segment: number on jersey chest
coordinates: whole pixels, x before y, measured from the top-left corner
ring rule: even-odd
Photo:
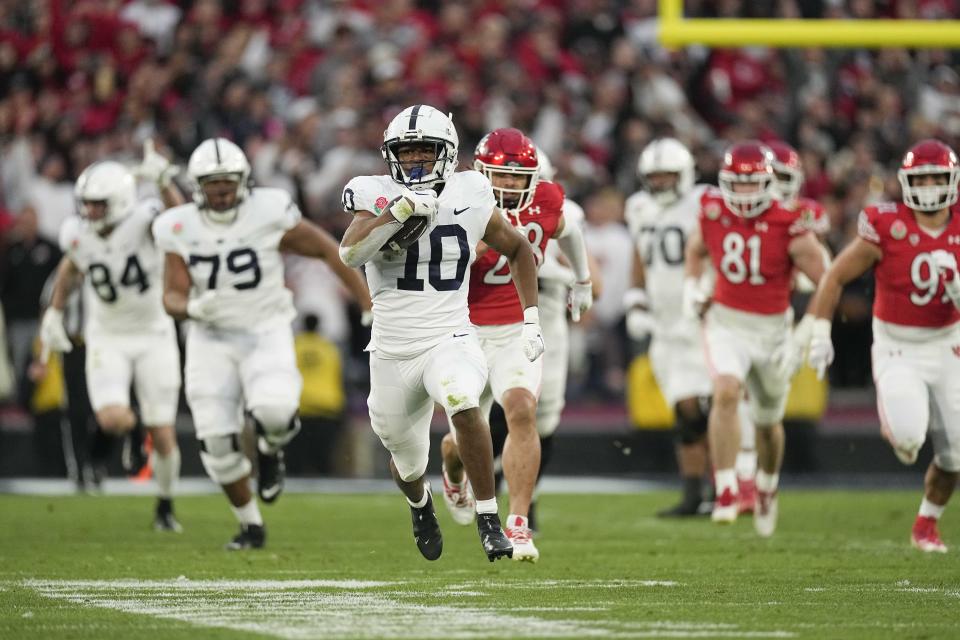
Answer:
[[[148,289],[150,285],[148,278],[139,261],[136,254],[132,254],[127,259],[118,281],[114,282],[114,275],[107,264],[95,262],[89,264],[87,274],[91,286],[96,294],[103,302],[112,303],[118,299],[118,285],[127,288],[136,288],[137,293],[142,293]]]
[[[544,239],[544,228],[538,223],[532,221],[517,227],[531,245],[536,265],[539,269],[544,259],[542,244]],[[496,263],[484,273],[483,282],[490,285],[504,285],[512,282],[507,256],[500,255]]]
[[[761,236],[754,235],[746,238],[738,232],[729,232],[722,240],[722,256],[719,269],[726,279],[733,284],[739,284],[747,282],[751,285],[763,285],[766,281],[761,272]]]
[[[468,243],[466,230],[458,224],[443,224],[435,227],[428,236],[428,253],[422,262],[420,250],[423,238],[407,248],[403,276],[397,279],[397,289],[411,291],[423,291],[425,286],[424,275],[432,288],[437,291],[457,291],[462,286],[470,259],[470,247]],[[455,258],[454,275],[444,276],[442,266],[444,262],[449,262]],[[444,254],[445,246],[457,248],[446,261]]]

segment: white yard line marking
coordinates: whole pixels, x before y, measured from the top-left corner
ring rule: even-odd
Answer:
[[[181,621],[200,626],[254,632],[290,640],[383,638],[392,639],[435,638],[468,639],[495,637],[546,638],[791,638],[796,634],[781,630],[758,631],[725,624],[674,622],[635,623],[614,621],[543,618],[484,607],[422,604],[425,594],[418,591],[366,591],[370,589],[401,587],[402,582],[346,580],[177,580],[134,580],[29,580],[19,583],[47,597],[78,604]],[[604,586],[613,587],[661,585],[659,581],[570,581],[539,581],[561,587]],[[517,607],[516,612],[566,613],[604,611],[604,607],[557,607]],[[497,584],[500,589],[522,587],[523,583]],[[427,599],[435,597],[438,591],[426,591]]]

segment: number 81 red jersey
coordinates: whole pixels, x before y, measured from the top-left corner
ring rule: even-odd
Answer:
[[[865,208],[861,213],[858,222],[858,234],[862,239],[879,247],[883,255],[876,265],[874,274],[876,289],[873,311],[875,317],[883,321],[899,325],[927,328],[946,327],[960,321],[960,313],[946,295],[931,254],[939,249],[960,256],[960,218],[954,210],[944,230],[935,237],[920,227],[912,210],[902,203],[889,202]]]
[[[468,302],[471,321],[477,325],[499,325],[521,323],[523,319],[523,311],[518,294],[512,279],[506,258],[491,248],[477,258],[471,268]],[[532,204],[519,213],[519,221],[512,213],[507,218],[530,242],[538,268],[543,262],[543,256],[548,240],[555,234],[561,218],[564,198],[563,189],[558,184],[542,180],[537,185]]]
[[[771,315],[783,313],[789,306],[794,267],[788,251],[792,239],[809,231],[795,213],[783,208],[776,202],[757,217],[746,218],[731,211],[725,204],[719,189],[711,188],[701,198],[700,221],[701,234],[717,276],[714,300],[722,305],[751,313]]]

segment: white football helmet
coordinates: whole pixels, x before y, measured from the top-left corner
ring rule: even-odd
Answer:
[[[553,181],[556,174],[556,169],[547,155],[537,146],[538,168],[539,166],[538,174],[540,180]]]
[[[437,183],[447,181],[456,171],[459,139],[451,117],[428,105],[415,105],[405,109],[392,120],[384,132],[384,142],[381,148],[383,158],[387,162],[390,174],[394,181],[409,187],[430,187]],[[426,162],[413,167],[408,171],[404,169],[399,160],[397,153],[399,146],[413,142],[423,142],[434,143],[436,150],[436,158],[431,168]]]
[[[136,201],[136,182],[132,173],[122,164],[112,161],[103,161],[91,165],[84,170],[77,179],[74,192],[79,213],[95,231],[99,232],[117,225],[130,213]],[[106,202],[106,214],[101,218],[95,220],[89,219],[87,202]]]
[[[659,205],[666,206],[677,200],[693,188],[695,177],[695,163],[692,155],[685,145],[673,138],[661,138],[653,141],[646,146],[639,157],[638,172],[644,188]],[[677,179],[673,187],[669,189],[654,191],[648,181],[648,176],[654,173],[677,173]]]
[[[226,222],[233,219],[239,206],[249,193],[251,185],[250,175],[251,168],[243,151],[235,144],[227,139],[218,137],[205,140],[194,150],[189,159],[187,170],[195,184],[193,199],[199,209],[217,222]],[[204,182],[212,179],[233,180],[237,182],[236,198],[234,206],[225,211],[214,210],[208,205],[202,186]]]

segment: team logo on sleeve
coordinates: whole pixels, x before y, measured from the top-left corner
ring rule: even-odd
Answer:
[[[382,196],[377,198],[374,204],[377,214],[380,214],[389,202],[386,197]]]
[[[179,234],[183,231],[183,227],[182,223],[178,222],[174,224],[172,229],[174,234]]]
[[[907,228],[905,224],[902,220],[897,220],[892,223],[890,229],[890,233],[893,238],[897,240],[902,240],[907,234]]]
[[[705,207],[704,212],[707,218],[711,220],[715,220],[718,219],[722,211],[719,203],[715,202],[708,202]]]

